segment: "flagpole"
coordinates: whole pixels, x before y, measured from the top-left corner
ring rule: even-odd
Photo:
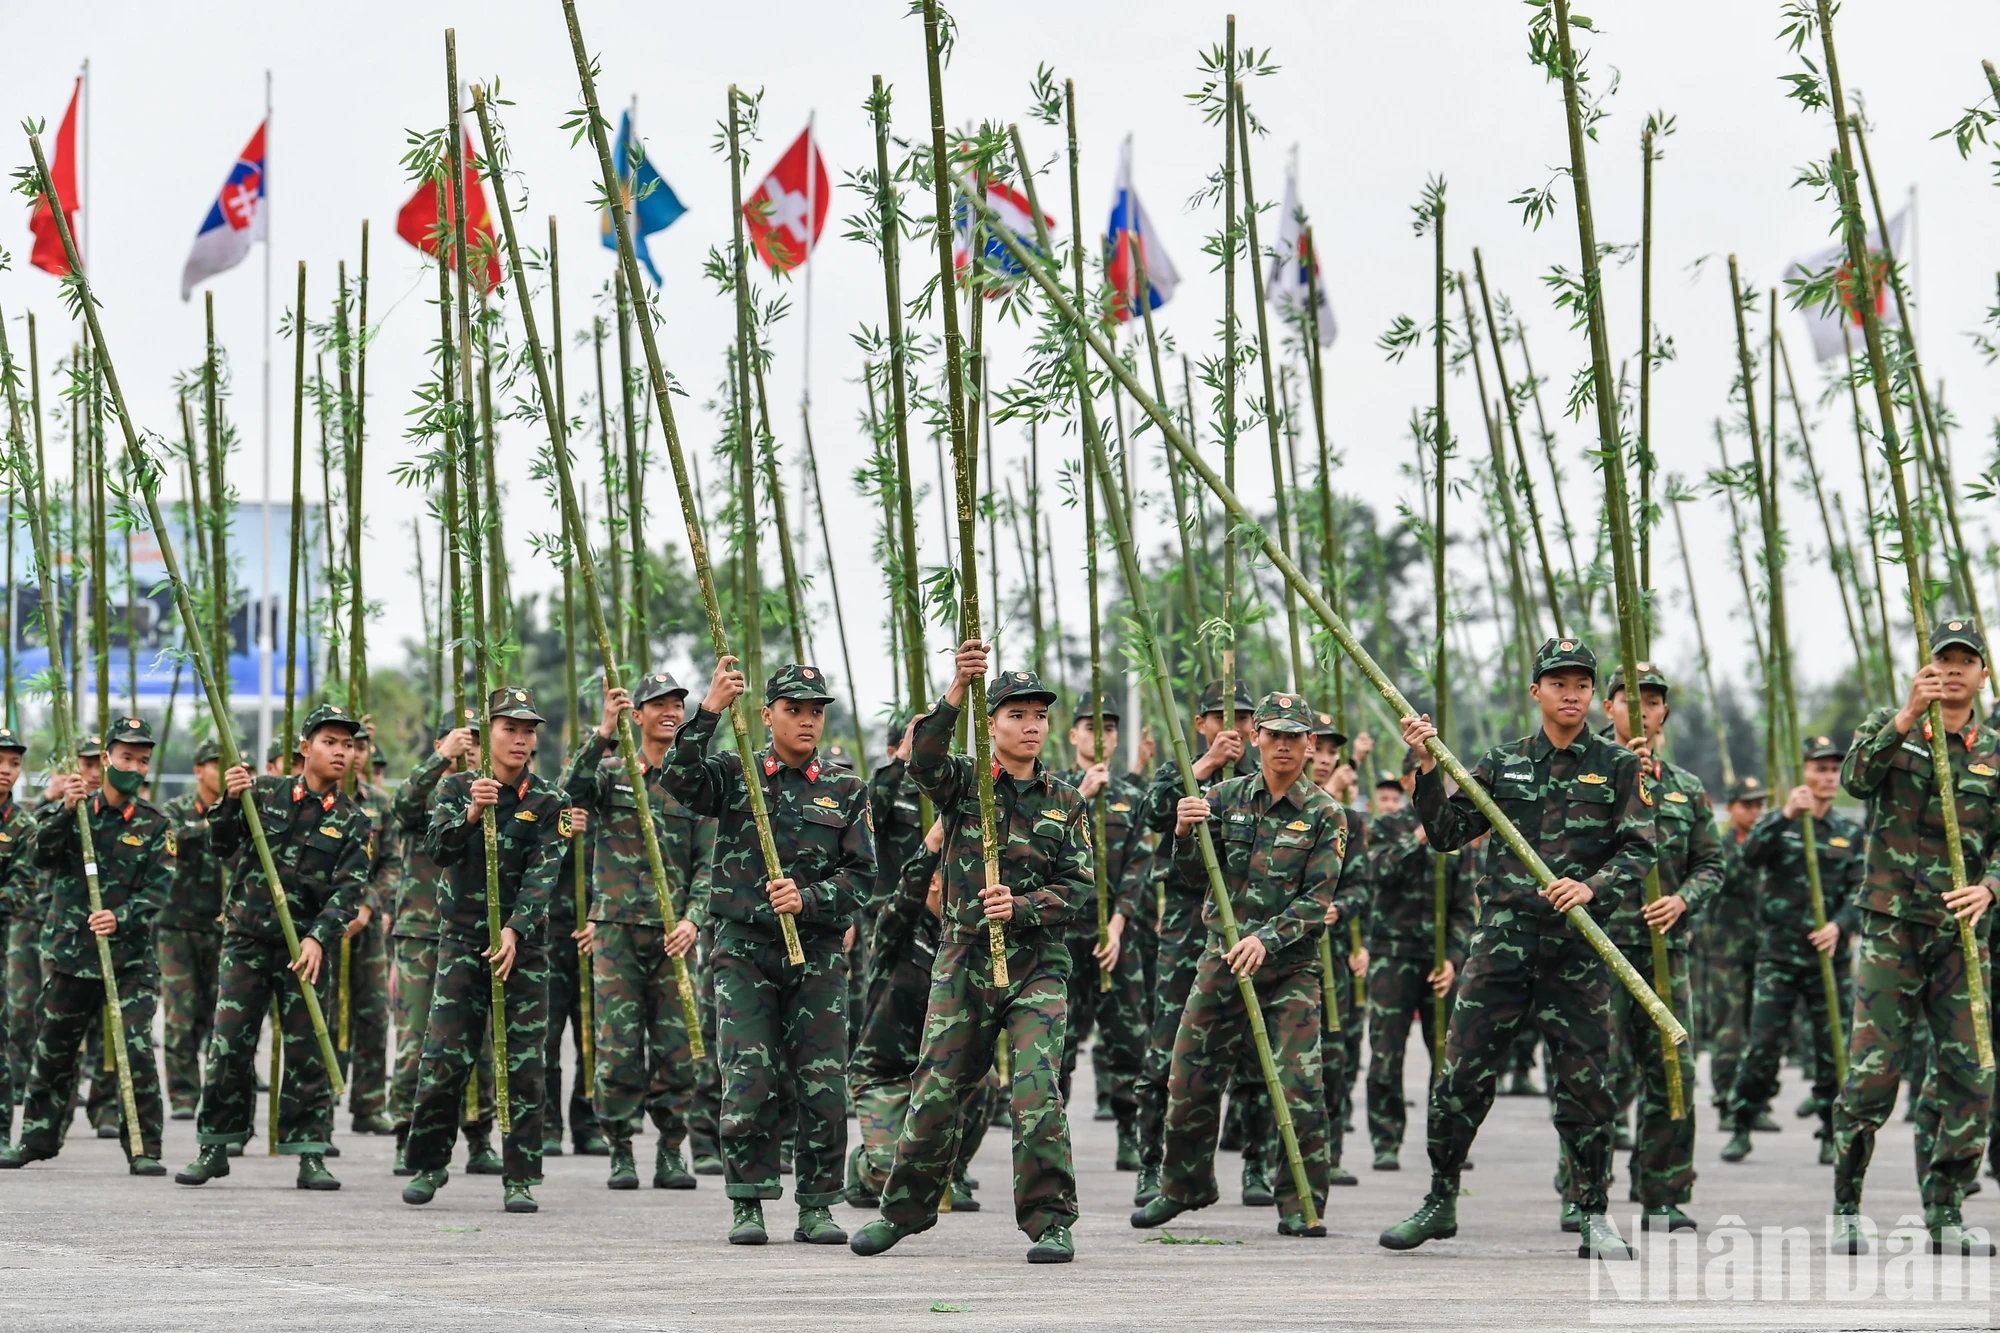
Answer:
[[[802,322],[803,351],[802,356],[802,408],[809,411],[811,350],[813,255],[816,239],[816,206],[817,152],[815,126],[817,112],[809,109],[806,139],[806,184],[807,212],[805,222],[805,274],[803,291]]]
[[[85,58],[82,64],[81,78],[83,90],[82,167],[82,188],[79,206],[83,214],[81,255],[86,272],[90,269],[90,239],[93,228],[94,198],[91,193],[89,167],[90,159],[89,144],[92,125],[91,100],[91,82],[89,72],[89,59]],[[50,202],[52,210],[59,211],[60,197],[51,195]]]
[[[262,325],[262,454],[261,583],[257,609],[256,638],[258,666],[258,751],[267,753],[271,738],[273,633],[271,599],[271,332],[271,198],[269,174],[272,112],[272,73],[265,70],[266,112],[263,129],[264,154],[260,170],[261,181],[258,217],[264,231]]]
[[[1127,671],[1125,715],[1139,723],[1128,728],[1125,736],[1127,772],[1138,772],[1144,728],[1141,697],[1136,673]],[[1142,300],[1150,307],[1151,295],[1150,286],[1139,281],[1139,273],[1148,266],[1144,253],[1133,257],[1131,276],[1133,291],[1127,298],[1125,306],[1136,344],[1141,335],[1144,312],[1135,307]],[[1139,198],[1132,150],[1133,136],[1129,131],[1124,142],[1127,173],[1126,182],[1131,213],[1127,220],[1142,247],[1150,242],[1139,226]],[[1136,527],[1139,515],[1128,505],[1126,518]],[[1129,459],[1125,459],[1126,475],[1130,476]],[[1077,237],[1075,243],[1082,244],[1082,237]]]

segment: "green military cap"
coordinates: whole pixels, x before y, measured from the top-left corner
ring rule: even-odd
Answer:
[[[1830,759],[1844,759],[1847,749],[1845,745],[1826,735],[1808,737],[1804,745],[1803,760]]]
[[[461,727],[472,731],[476,734],[480,729],[480,722],[473,709],[462,709],[462,716],[455,718],[448,711],[440,720],[434,729],[433,740],[440,740],[452,731]]]
[[[108,739],[111,744],[121,743],[135,745],[154,746],[157,742],[150,725],[140,717],[127,716],[117,719],[112,725]]]
[[[386,767],[387,763],[386,755],[378,745],[371,745],[370,764],[375,767]]]
[[[219,747],[214,740],[207,740],[200,743],[195,750],[192,762],[196,767],[209,762],[219,762]]]
[[[1098,706],[1093,692],[1086,690],[1081,695],[1074,710],[1074,720],[1079,723],[1094,718]],[[1115,700],[1107,695],[1102,706],[1102,714],[1107,722],[1118,722],[1121,718],[1121,710]]]
[[[102,757],[105,752],[104,742],[101,736],[94,734],[78,736],[76,743],[76,758]]]
[[[1214,680],[1204,687],[1198,698],[1197,714],[1222,713],[1222,683]],[[1235,679],[1235,712],[1251,712],[1254,706],[1245,683],[1241,677]]]
[[[1312,734],[1317,721],[1316,716],[1302,695],[1273,692],[1265,696],[1257,705],[1254,713],[1253,724],[1257,729],[1283,733]]]
[[[1532,679],[1537,682],[1544,676],[1553,672],[1570,668],[1582,668],[1590,673],[1594,681],[1597,675],[1597,661],[1593,652],[1577,638],[1550,638],[1537,650]]]
[[[679,684],[670,672],[655,672],[641,677],[631,692],[632,704],[636,708],[655,699],[679,696],[684,699],[689,692],[687,688]]]
[[[25,754],[29,748],[27,743],[14,729],[0,725],[0,750],[10,750]]]
[[[1057,697],[1054,691],[1047,689],[1033,670],[1001,671],[987,686],[987,700],[989,716],[1005,703],[1017,701],[1053,703]]]
[[[844,745],[833,743],[822,748],[821,753],[828,768],[848,772],[855,771],[851,756]]]
[[[506,718],[541,723],[547,720],[535,710],[532,691],[524,685],[511,685],[494,690],[489,697],[487,708],[488,719]]]
[[[1664,695],[1669,692],[1669,684],[1657,665],[1649,661],[1635,663],[1639,687],[1643,690],[1647,688],[1656,688]],[[1613,674],[1607,686],[1607,698],[1616,696],[1624,687],[1624,675],[1622,669]]]
[[[1337,747],[1347,744],[1349,739],[1339,728],[1331,714],[1320,712],[1314,714],[1313,734],[1315,738],[1331,738]]]
[[[1393,789],[1401,791],[1401,784],[1397,778],[1385,774],[1377,779],[1374,785],[1375,789]]]
[[[1954,618],[1941,621],[1932,628],[1929,645],[1933,657],[1946,647],[1955,645],[1965,647],[1978,655],[1982,663],[1987,659],[1987,652],[1983,637],[1971,620]]]
[[[284,744],[281,738],[274,740],[268,745],[265,756],[265,763],[276,763],[284,756]],[[295,752],[298,747],[294,746]]]
[[[1755,776],[1746,776],[1738,779],[1728,787],[1726,795],[1726,805],[1741,802],[1763,802],[1768,800],[1768,793],[1763,782]]]
[[[814,666],[793,663],[780,666],[768,679],[765,692],[766,704],[786,699],[802,702],[833,702],[834,696],[829,689],[824,673]]]
[[[343,728],[351,735],[361,734],[363,730],[362,723],[342,705],[324,701],[308,713],[300,727],[300,736],[302,740],[310,739],[321,727],[336,726]]]

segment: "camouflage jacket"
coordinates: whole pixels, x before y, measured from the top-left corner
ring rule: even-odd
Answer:
[[[396,828],[402,858],[390,934],[396,938],[435,940],[439,935],[438,893],[443,876],[427,847],[431,804],[439,785],[452,763],[435,752],[424,757],[396,792],[392,802],[392,822]]]
[[[577,926],[577,867],[580,859],[582,866],[586,915],[590,905],[589,884],[594,866],[589,837],[578,838],[574,835],[567,806],[558,816],[563,826],[571,829],[562,842],[562,855],[550,893],[548,908],[549,936],[553,942],[574,932]]]
[[[0,920],[13,918],[26,919],[36,911],[37,875],[30,856],[25,855],[34,836],[34,817],[25,807],[9,799],[0,808]]]
[[[322,794],[313,792],[301,778],[265,775],[254,778],[251,791],[294,925],[301,938],[314,937],[324,949],[332,948],[363,902],[372,855],[370,819],[356,802],[338,789]],[[215,853],[226,861],[239,855],[227,907],[225,932],[274,944],[283,940],[268,885],[239,800],[225,800],[216,807],[209,831]]]
[[[1317,939],[1340,880],[1350,836],[1347,811],[1308,780],[1299,779],[1281,796],[1273,798],[1261,774],[1227,779],[1208,788],[1209,826],[1240,935],[1257,935],[1267,951],[1267,965],[1281,970],[1317,964]],[[1188,892],[1207,893],[1211,885],[1194,831],[1176,840],[1174,870]],[[1222,920],[1212,896],[1203,908],[1208,953],[1224,950]]]
[[[110,805],[99,791],[86,798],[102,905],[117,918],[117,929],[110,937],[113,969],[152,975],[158,970],[152,935],[155,916],[168,897],[175,873],[175,839],[172,822],[161,810],[135,795],[121,808]],[[51,899],[40,939],[45,968],[75,977],[99,977],[99,954],[87,922],[91,911],[76,816],[59,801],[50,801],[40,811],[34,838],[33,863],[49,873]]]
[[[1421,823],[1413,806],[1407,804],[1398,811],[1374,817],[1370,827],[1367,858],[1373,888],[1368,945],[1371,955],[1429,960],[1435,956],[1435,854],[1428,844],[1417,839]],[[1460,960],[1474,919],[1474,887],[1478,880],[1480,851],[1468,848],[1446,853],[1446,956]]]
[[[512,929],[522,941],[543,941],[549,900],[571,824],[563,815],[566,804],[558,788],[529,771],[515,784],[502,784],[493,817],[498,864],[499,914],[503,928]],[[441,936],[486,945],[489,939],[486,845],[482,821],[470,822],[472,773],[452,773],[439,784],[426,841],[430,857],[445,873],[437,896]]]
[[[920,794],[909,780],[905,761],[892,759],[875,769],[868,781],[870,806],[875,827],[877,865],[871,904],[878,909],[898,894],[903,865],[921,851],[925,830],[921,822]]]
[[[927,966],[934,959],[941,935],[940,922],[927,908],[929,884],[940,863],[939,854],[931,852],[919,842],[916,853],[906,860],[896,893],[882,903],[874,924],[868,963],[870,979],[878,978],[902,961],[915,961]]]
[[[1150,927],[1156,916],[1152,877],[1152,845],[1144,817],[1147,791],[1137,780],[1126,774],[1113,773],[1105,790],[1105,815],[1101,841],[1097,835],[1094,801],[1084,800],[1085,815],[1092,820],[1092,842],[1105,858],[1110,913],[1123,915],[1128,923],[1141,918]],[[1094,869],[1090,898],[1073,922],[1072,933],[1078,936],[1097,934]],[[1054,779],[1077,788],[1084,776],[1081,768],[1055,771]]]
[[[1715,957],[1739,964],[1754,957],[1757,951],[1758,916],[1763,872],[1745,862],[1743,852],[1747,834],[1739,837],[1731,826],[1722,826],[1717,834],[1723,858],[1721,885],[1697,926],[1698,933],[1709,941]]]
[[[1741,856],[1746,866],[1763,873],[1762,892],[1757,896],[1756,955],[1759,959],[1804,963],[1813,961],[1814,951],[1806,936],[1813,926],[1801,823],[1779,811],[1769,811],[1758,820],[1742,843]],[[1850,938],[1860,924],[1858,898],[1867,870],[1863,831],[1857,822],[1840,812],[1832,810],[1813,821],[1825,913]]]
[[[1372,901],[1374,894],[1374,878],[1369,860],[1371,835],[1365,814],[1335,799],[1336,803],[1345,814],[1348,828],[1348,844],[1333,899],[1334,904],[1339,910],[1335,926],[1335,956],[1345,956],[1350,947],[1355,926],[1359,926],[1364,942],[1372,928]]]
[[[1872,712],[1857,729],[1842,768],[1842,784],[1852,796],[1873,803],[1874,815],[1865,882],[1859,901],[1861,908],[1925,924],[1940,924],[1948,917],[1941,898],[1952,884],[1940,796],[1935,783],[1927,721],[1904,737],[1893,727],[1894,707],[1881,707]],[[1992,874],[1996,785],[2000,783],[2000,733],[1972,722],[1963,733],[1946,736],[1967,883],[1982,882],[2000,893],[2000,878]]]
[[[613,741],[591,732],[573,755],[563,783],[571,803],[589,816],[587,838],[591,845],[589,920],[661,927],[661,915],[639,821],[637,798]],[[716,821],[698,816],[668,792],[666,768],[649,766],[641,754],[644,781],[675,914],[705,925],[716,842]]]
[[[356,801],[369,819],[372,837],[367,887],[363,900],[377,921],[387,916],[396,906],[401,868],[401,837],[393,813],[393,799],[388,791],[371,783],[361,782],[356,785]]]
[[[801,768],[788,767],[769,749],[754,756],[781,871],[799,887],[803,906],[796,923],[801,940],[836,948],[850,920],[871,894],[876,870],[873,833],[865,782],[853,773],[826,768],[816,752]],[[767,892],[768,879],[739,754],[732,749],[710,756],[703,754],[721,716],[699,707],[679,731],[663,772],[664,789],[696,815],[715,819],[713,858],[707,885],[697,885],[688,915],[716,923],[716,938],[767,941],[779,938],[779,926]]]
[[[212,847],[211,822],[216,812],[213,806],[204,805],[194,791],[166,802],[161,808],[174,825],[177,850],[174,881],[167,900],[154,919],[156,927],[220,934],[227,891],[227,869]]]
[[[1694,927],[1722,889],[1725,862],[1711,802],[1699,778],[1674,764],[1654,760],[1646,777],[1654,802],[1660,895],[1680,895],[1686,903],[1686,913],[1663,937],[1669,951],[1686,951]],[[1642,878],[1639,891],[1626,897],[1605,927],[1609,936],[1629,957],[1636,949],[1651,954],[1651,931],[1643,920],[1644,882]]]
[[[1573,878],[1588,885],[1594,893],[1585,910],[1602,925],[1628,895],[1639,894],[1646,874],[1655,863],[1655,796],[1639,771],[1638,755],[1585,730],[1559,751],[1543,731],[1487,751],[1470,771],[1555,876]],[[1566,931],[1567,923],[1539,894],[1539,883],[1507,843],[1496,836],[1486,853],[1485,873],[1478,884],[1479,924],[1490,929],[1542,933]],[[1446,796],[1442,767],[1418,775],[1413,800],[1433,848],[1447,852],[1465,846],[1492,826],[1464,790]]]
[[[1043,931],[1060,939],[1066,925],[1094,899],[1095,885],[1089,829],[1081,814],[1085,803],[1075,789],[1057,780],[1038,761],[1033,778],[1021,782],[995,763],[993,789],[1001,880],[1012,891],[1013,917],[1005,926],[1010,950],[1045,938]],[[931,800],[944,819],[943,892],[944,939],[951,944],[985,944],[991,939],[979,894],[986,884],[978,783],[974,757],[949,750],[961,710],[945,701],[918,721],[908,776]]]
[[[1153,861],[1158,870],[1154,876],[1157,904],[1148,918],[1171,933],[1175,921],[1192,921],[1207,896],[1208,886],[1205,882],[1198,887],[1187,884],[1170,868],[1178,853],[1175,835],[1177,803],[1186,793],[1178,765],[1170,757],[1156,765],[1151,784],[1144,790],[1143,819],[1147,831],[1154,835]],[[1250,750],[1233,765],[1229,777],[1244,777],[1259,772],[1257,751]]]

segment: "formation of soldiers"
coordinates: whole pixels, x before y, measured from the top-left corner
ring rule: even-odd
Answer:
[[[404,1202],[429,1203],[452,1174],[499,1175],[504,1210],[531,1214],[546,1155],[602,1156],[611,1190],[639,1189],[634,1132],[651,1121],[654,1189],[687,1190],[722,1176],[733,1245],[766,1243],[765,1203],[792,1194],[795,1241],[877,1254],[981,1202],[968,1167],[991,1125],[1011,1133],[1015,1215],[1035,1263],[1068,1262],[1079,1210],[1069,1120],[1075,1071],[1090,1047],[1099,1117],[1116,1123],[1116,1168],[1135,1173],[1133,1227],[1152,1228],[1218,1201],[1217,1150],[1241,1151],[1243,1203],[1276,1207],[1279,1235],[1317,1237],[1357,1117],[1377,1172],[1402,1168],[1407,1046],[1424,1044],[1429,1186],[1415,1212],[1380,1236],[1391,1250],[1452,1236],[1473,1142],[1497,1094],[1530,1091],[1537,1044],[1559,1147],[1555,1216],[1585,1256],[1630,1256],[1609,1215],[1617,1153],[1647,1229],[1693,1229],[1695,1052],[1708,1053],[1725,1163],[1742,1161],[1771,1120],[1783,1060],[1803,1056],[1842,1247],[1864,1248],[1859,1205],[1875,1136],[1907,1081],[1918,1124],[1918,1171],[1934,1250],[1972,1252],[1961,1209],[1994,1145],[1992,1071],[1979,1068],[1958,921],[1972,921],[1985,968],[2000,735],[1975,716],[1988,650],[1967,622],[1941,623],[1905,701],[1871,711],[1849,743],[1811,737],[1793,791],[1736,781],[1719,818],[1699,778],[1666,759],[1672,689],[1642,663],[1634,701],[1579,639],[1549,640],[1527,683],[1541,726],[1471,765],[1483,797],[1445,781],[1427,716],[1403,718],[1401,760],[1376,773],[1374,746],[1295,693],[1213,683],[1198,698],[1191,774],[1170,760],[1118,772],[1120,709],[1086,695],[1066,719],[1034,671],[995,671],[984,644],[965,642],[940,702],[886,727],[885,759],[865,782],[823,738],[831,689],[814,666],[782,665],[761,687],[762,747],[749,769],[713,736],[750,684],[725,656],[698,701],[665,670],[604,694],[601,717],[551,783],[536,771],[544,720],[529,689],[509,686],[437,727],[430,751],[392,792],[365,720],[322,703],[258,774],[199,748],[191,793],[156,807],[146,796],[156,737],[137,717],[82,740],[32,808],[16,798],[27,740],[0,727],[0,921],[9,945],[0,1094],[22,1114],[0,1169],[56,1157],[76,1116],[123,1143],[132,1174],[160,1177],[164,1119],[194,1120],[198,1155],[173,1178],[189,1188],[221,1180],[256,1133],[259,1037],[270,1023],[270,1150],[296,1158],[299,1189],[335,1190],[335,1091],[317,1023],[328,1014],[355,1134],[393,1134]],[[1673,984],[1662,998],[1697,1036],[1675,1048],[1575,927],[1579,909],[1644,973],[1660,938]],[[1924,717],[1943,708],[1967,887],[1955,889]],[[988,812],[966,735],[985,725],[993,754]],[[878,1211],[850,1239],[835,1206]],[[131,1095],[122,1097],[111,1054],[122,1030]],[[613,742],[629,713],[638,773]],[[988,717],[964,716],[982,677]],[[152,1037],[164,1007],[164,1076]]]

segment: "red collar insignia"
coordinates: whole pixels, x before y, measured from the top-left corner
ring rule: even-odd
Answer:
[[[765,776],[770,776],[775,774],[779,766],[774,754],[767,754],[763,761],[763,768]]]
[[[819,760],[815,757],[804,770],[808,782],[815,782],[821,770]]]

